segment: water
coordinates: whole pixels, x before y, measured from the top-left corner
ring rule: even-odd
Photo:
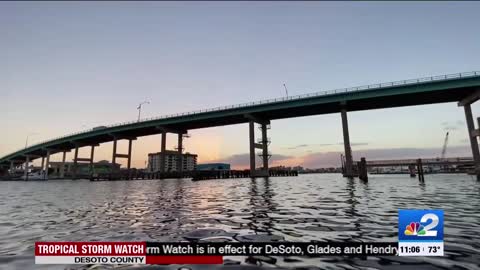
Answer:
[[[19,182],[0,182],[0,269],[109,269],[113,267],[83,266],[34,265],[34,241],[182,241],[187,237],[200,239],[215,236],[225,241],[266,234],[271,235],[266,237],[283,238],[288,241],[330,240],[397,241],[397,209],[402,208],[436,208],[445,210],[445,246],[446,252],[444,257],[371,257],[367,259],[338,257],[309,258],[297,257],[254,258],[236,257],[226,257],[228,264],[242,264],[236,267],[258,266],[271,268],[322,269],[480,269],[480,183],[466,175],[427,175],[424,185],[406,175],[371,176],[367,184],[354,180],[347,180],[336,174],[313,174],[294,177],[263,179],[230,179],[193,182],[187,179],[98,182],[82,180],[75,181]],[[210,266],[190,266],[189,269],[215,269]],[[164,266],[160,269],[179,269],[180,266]]]

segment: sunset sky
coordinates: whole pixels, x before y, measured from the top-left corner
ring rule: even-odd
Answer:
[[[29,133],[29,144],[97,126],[133,120],[137,117],[137,105],[144,100],[151,102],[143,107],[142,117],[150,117],[285,96],[284,83],[288,86],[289,95],[293,95],[353,86],[443,74],[480,70],[479,2],[369,2],[82,2],[0,2],[0,157],[23,147]],[[448,156],[470,156],[463,110],[454,103],[349,113],[350,136],[355,157],[381,158],[439,157],[446,131],[450,132]],[[343,148],[340,114],[330,114],[273,121],[269,136],[271,140],[272,164],[301,165],[312,168],[337,165]],[[199,162],[231,162],[236,168],[247,167],[248,125],[242,124],[190,131],[191,138],[185,141],[186,151],[199,154]],[[144,168],[148,153],[160,151],[160,135],[140,138],[133,143],[133,166]],[[112,143],[101,144],[96,153],[96,160],[111,159]],[[168,137],[167,146],[172,149],[177,141],[173,134]],[[479,103],[472,106],[475,119],[480,115]],[[126,152],[126,142],[121,142],[120,151]],[[81,155],[86,156],[89,150],[82,149]],[[60,154],[51,159],[60,160]]]

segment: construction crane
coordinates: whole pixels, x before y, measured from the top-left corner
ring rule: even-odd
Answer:
[[[441,160],[444,160],[445,158],[448,142],[449,131],[448,133],[447,131],[445,138],[441,154]]]

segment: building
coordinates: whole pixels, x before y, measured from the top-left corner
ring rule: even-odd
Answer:
[[[304,172],[304,168],[301,166],[295,166],[291,169],[300,173]]]
[[[164,154],[165,154],[165,172],[174,172],[178,171],[177,167],[178,163],[178,159],[179,155],[177,151],[166,150]],[[148,165],[147,169],[151,172],[156,172],[161,171],[161,162],[162,152],[155,153],[148,153]],[[182,165],[182,171],[192,171],[197,169],[197,156],[198,155],[194,154],[188,153],[183,154]]]
[[[74,162],[64,162],[66,163],[58,162],[49,162],[49,174],[60,176],[61,172],[62,163],[64,167],[64,172],[65,176],[69,176],[73,175],[74,167]],[[101,161],[93,163],[93,173],[109,173],[119,171],[121,165],[117,163],[113,164],[106,160]],[[85,163],[77,162],[77,176],[91,175],[90,163]]]
[[[230,170],[230,164],[224,163],[207,163],[203,164],[198,164],[197,166],[197,170],[203,170],[203,171],[207,170],[211,171],[212,170],[216,171],[220,170],[221,171],[226,170]]]

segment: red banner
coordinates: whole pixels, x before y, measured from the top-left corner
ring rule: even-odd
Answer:
[[[146,264],[223,264],[223,256],[146,256]]]
[[[146,242],[35,242],[35,256],[135,256],[146,255]]]

